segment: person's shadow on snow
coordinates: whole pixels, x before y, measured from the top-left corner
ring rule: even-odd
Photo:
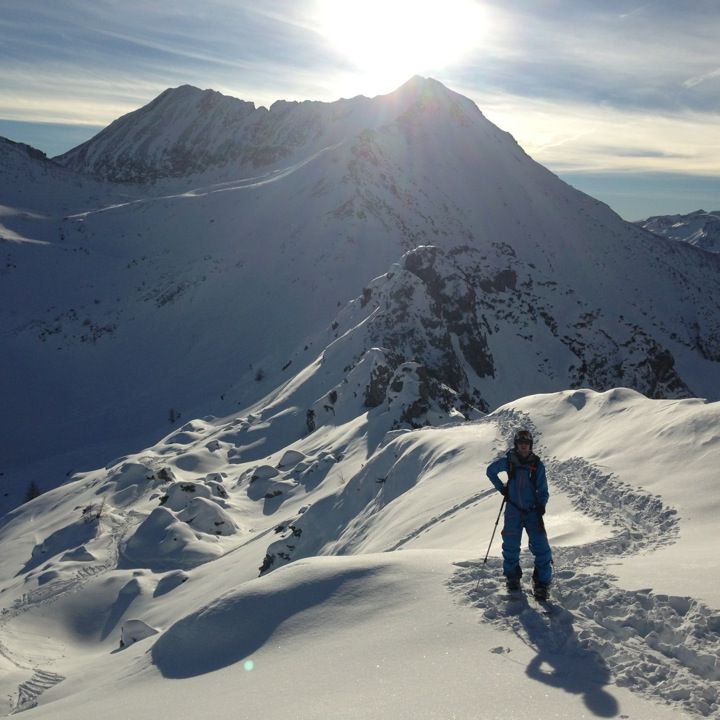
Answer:
[[[610,683],[611,675],[609,668],[600,655],[579,645],[573,625],[573,615],[568,611],[554,605],[550,617],[550,630],[538,611],[529,606],[518,615],[532,644],[537,650],[537,655],[531,660],[526,669],[527,677],[573,694],[582,695],[587,709],[598,717],[616,717],[619,712],[618,702],[604,687]]]

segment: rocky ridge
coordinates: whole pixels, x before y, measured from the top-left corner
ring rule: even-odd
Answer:
[[[656,235],[677,241],[686,242],[701,249],[711,252],[720,253],[720,211],[708,212],[702,209],[688,214],[681,214],[654,216],[635,224]]]

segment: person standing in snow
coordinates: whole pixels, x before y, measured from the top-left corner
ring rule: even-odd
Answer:
[[[549,496],[545,468],[541,460],[533,451],[533,437],[528,430],[522,429],[515,432],[513,448],[487,467],[487,476],[495,487],[504,497],[506,502],[502,535],[503,569],[508,590],[519,590],[522,573],[520,565],[520,551],[523,528],[527,532],[530,550],[534,556],[533,591],[537,599],[546,599],[552,578],[552,556],[543,520]],[[503,483],[499,476],[500,471],[508,474],[507,483]]]

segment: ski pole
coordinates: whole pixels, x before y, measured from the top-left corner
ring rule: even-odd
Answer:
[[[494,527],[491,538],[486,555],[483,561],[483,564],[486,564],[492,544],[503,509],[507,498],[504,495],[503,498],[500,509]],[[477,592],[478,586],[479,588],[480,579],[478,579],[475,590]]]
[[[501,507],[496,520],[491,538],[486,555],[483,561],[483,564],[486,564],[492,544],[503,509],[506,501],[506,497],[504,495],[502,500]]]

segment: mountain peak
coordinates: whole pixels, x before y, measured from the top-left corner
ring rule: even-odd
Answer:
[[[185,102],[190,101],[196,102],[201,101],[216,103],[220,103],[224,102],[231,105],[248,106],[255,107],[254,103],[227,95],[213,89],[201,89],[195,86],[188,84],[184,84],[174,88],[169,88],[164,91],[152,101],[140,109],[149,108],[158,104],[181,101]]]
[[[203,90],[188,84],[165,90],[148,104],[119,118],[87,142],[54,159],[62,165],[114,181],[151,181],[163,177],[175,177],[199,172],[211,164],[219,164],[230,159],[227,147],[228,138],[235,134],[256,111],[254,103],[227,96],[215,90]]]
[[[407,98],[426,99],[430,98],[437,99],[461,99],[469,102],[469,99],[451,90],[441,82],[433,78],[425,77],[418,75],[414,75],[389,95],[394,96]]]
[[[427,110],[435,119],[439,114],[448,113],[456,120],[463,122],[472,122],[471,118],[484,118],[478,106],[469,98],[452,90],[436,79],[415,75],[385,98],[401,110],[401,114],[411,110],[415,114],[419,112],[422,116]]]
[[[445,85],[436,79],[422,76],[416,74],[398,88],[396,92],[401,91],[420,91],[431,90],[447,92],[452,92]]]

